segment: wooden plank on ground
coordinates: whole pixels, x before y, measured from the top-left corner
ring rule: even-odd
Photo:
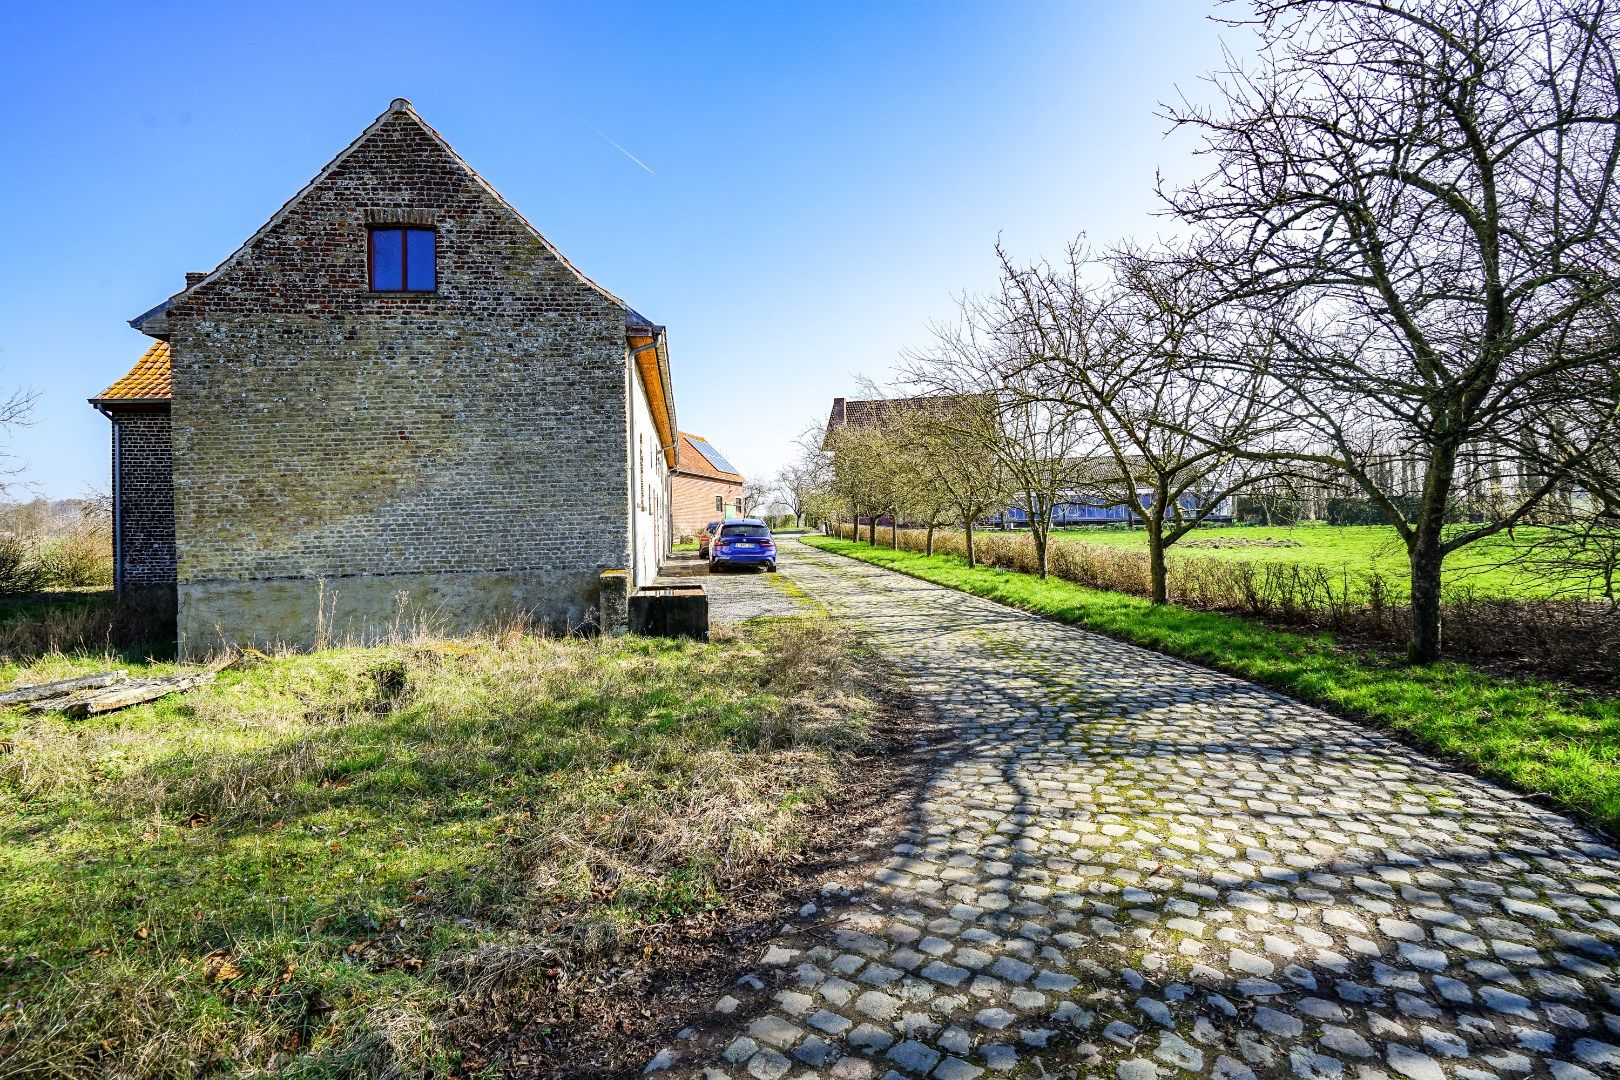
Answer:
[[[65,705],[61,711],[69,718],[77,719],[149,702],[213,682],[219,673],[235,664],[241,655],[233,652],[222,655],[206,669],[200,672],[134,683],[79,698]]]
[[[216,678],[213,672],[203,672],[195,675],[133,683],[79,699],[65,705],[61,711],[69,718],[77,719],[149,702],[211,682]]]
[[[127,679],[127,673],[121,669],[108,672],[31,686],[16,688],[0,693],[0,708],[30,703],[79,691],[100,689],[123,682]]]

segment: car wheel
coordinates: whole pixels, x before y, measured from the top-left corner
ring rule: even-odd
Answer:
[[[769,573],[777,573],[777,565],[774,561],[766,564],[766,571]]]

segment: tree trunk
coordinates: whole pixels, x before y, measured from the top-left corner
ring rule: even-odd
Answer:
[[[875,547],[876,545],[876,531],[878,526],[877,513],[872,513],[869,518],[868,541],[869,545]]]
[[[926,553],[930,558],[934,553],[934,545],[935,525],[931,523],[927,526],[926,543]]]
[[[1411,569],[1411,641],[1409,647],[1410,663],[1421,665],[1433,664],[1440,659],[1442,647],[1441,594],[1443,555],[1440,548],[1440,531],[1437,523],[1431,528],[1423,521],[1409,553]]]
[[[1411,664],[1424,665],[1436,663],[1442,655],[1441,592],[1444,554],[1442,546],[1445,517],[1455,470],[1456,454],[1452,447],[1436,449],[1427,466],[1422,497],[1409,546],[1411,577],[1411,640],[1408,653]]]
[[[976,564],[976,557],[974,533],[974,523],[971,517],[966,521],[965,530],[965,545],[967,566],[972,569]]]
[[[1036,523],[1032,518],[1032,533],[1035,545],[1038,568],[1038,576],[1043,579],[1047,578],[1049,566],[1048,555],[1049,523]]]
[[[891,548],[898,551],[898,513],[891,514]]]
[[[1155,604],[1164,604],[1168,602],[1167,569],[1161,524],[1145,521],[1149,552],[1150,590],[1151,601]]]

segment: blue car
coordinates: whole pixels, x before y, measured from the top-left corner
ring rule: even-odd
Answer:
[[[770,529],[763,521],[756,519],[736,519],[722,522],[710,543],[709,562],[711,572],[730,566],[763,566],[769,573],[776,570],[777,550]]]

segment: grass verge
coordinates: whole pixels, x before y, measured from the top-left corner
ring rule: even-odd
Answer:
[[[1587,698],[1557,683],[1509,680],[1454,662],[1416,669],[1386,657],[1344,649],[1329,636],[1284,632],[1231,616],[1152,604],[1137,597],[1086,588],[1066,581],[998,569],[968,568],[961,557],[898,551],[830,537],[807,537],[805,543],[1238,675],[1285,692],[1305,701],[1375,722],[1449,758],[1528,793],[1542,796],[1620,836],[1620,700]]]
[[[634,964],[638,931],[725,904],[727,883],[797,848],[811,812],[838,791],[849,755],[866,741],[876,707],[858,657],[825,617],[761,620],[708,644],[658,639],[558,640],[517,635],[280,657],[185,696],[86,721],[0,712],[0,1075],[141,1077],[256,1072],[292,1076],[467,1074],[489,1063],[468,1059],[457,1032],[497,1030],[610,964]],[[22,681],[64,676],[96,662],[58,658],[8,672]]]

